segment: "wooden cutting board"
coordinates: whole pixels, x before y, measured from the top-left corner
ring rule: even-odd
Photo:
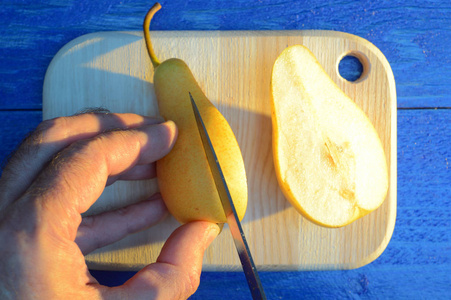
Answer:
[[[161,61],[175,56],[186,61],[209,99],[215,104],[229,122],[241,148],[248,178],[249,200],[247,212],[242,224],[256,263],[260,270],[308,270],[357,268],[369,263],[378,257],[387,246],[394,228],[396,213],[396,95],[394,78],[389,64],[381,52],[366,40],[349,34],[327,31],[220,31],[182,32],[150,32],[154,47]],[[374,212],[344,228],[334,229],[320,227],[311,223],[298,214],[281,193],[274,170],[271,145],[270,76],[274,60],[286,47],[295,44],[303,44],[313,52],[331,77],[366,113],[375,126],[383,143],[390,172],[390,190],[384,204]],[[87,107],[103,107],[115,112],[130,112],[152,116],[159,115],[153,87],[153,72],[141,32],[100,32],[82,36],[65,45],[52,60],[45,77],[43,95],[43,119],[73,114]],[[110,270],[136,270],[155,261],[166,238],[179,224],[170,217],[158,225],[91,253],[85,257],[90,268]],[[156,180],[135,182],[118,182],[108,188],[88,213],[91,214],[120,207],[144,199],[158,190]],[[242,270],[230,232],[226,228],[209,248],[204,259],[204,270],[215,271]],[[345,54],[351,54],[359,58],[364,67],[364,73],[357,82],[348,82],[338,74],[338,63]]]

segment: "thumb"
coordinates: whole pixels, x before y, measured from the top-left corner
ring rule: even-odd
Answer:
[[[220,230],[217,224],[203,221],[197,221],[182,225],[172,233],[166,242],[156,262],[145,267],[123,285],[123,286],[115,288],[112,291],[120,294],[122,299],[139,299],[143,298],[150,299],[186,299],[196,291],[199,285],[204,252],[214,239],[219,234]]]

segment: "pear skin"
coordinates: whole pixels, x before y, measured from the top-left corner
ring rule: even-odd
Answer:
[[[199,220],[210,221],[216,223],[226,223],[226,217],[208,163],[196,122],[189,95],[190,92],[195,101],[205,125],[216,153],[236,209],[239,219],[243,219],[247,205],[247,182],[244,164],[240,149],[234,134],[227,121],[217,109],[207,98],[199,86],[188,66],[184,61],[173,57],[159,64],[153,52],[148,31],[150,20],[159,6],[150,9],[144,24],[144,29],[147,47],[153,64],[155,68],[154,77],[154,87],[160,114],[164,119],[174,121],[178,129],[178,137],[171,152],[156,163],[157,175],[160,192],[169,211],[179,222],[184,223]]]
[[[333,81],[321,66],[312,52],[304,46],[298,45],[286,48],[274,62],[271,81],[273,138],[273,151],[275,168],[278,181],[284,195],[301,214],[314,223],[327,227],[342,227],[364,216],[379,207],[386,197],[388,189],[388,173],[385,155],[381,142],[373,125],[365,114]]]

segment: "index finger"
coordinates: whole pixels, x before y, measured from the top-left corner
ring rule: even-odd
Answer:
[[[13,204],[20,205],[25,203],[36,202],[41,208],[41,216],[61,230],[60,234],[68,234],[67,238],[74,239],[81,218],[80,214],[86,211],[97,199],[103,191],[108,178],[125,172],[137,164],[143,164],[153,162],[166,155],[171,149],[174,143],[177,132],[175,124],[170,121],[156,125],[150,125],[128,130],[121,130],[104,133],[93,138],[75,142],[58,154],[36,180],[23,197]]]
[[[85,113],[67,117],[60,117],[43,121],[23,142],[15,152],[4,169],[0,182],[0,195],[2,199],[0,207],[5,207],[20,197],[31,184],[36,177],[49,162],[53,156],[72,143],[78,140],[90,138],[107,131],[119,129],[128,129],[146,125],[161,123],[161,119],[141,116],[134,114],[96,113]]]

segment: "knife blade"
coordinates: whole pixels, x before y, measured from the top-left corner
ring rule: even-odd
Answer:
[[[230,230],[247,280],[253,299],[266,299],[266,298],[257,269],[254,263],[240,222],[229,190],[220,165],[211,141],[197,106],[190,92],[189,94],[197,125],[208,162],[219,196],[221,200]]]

